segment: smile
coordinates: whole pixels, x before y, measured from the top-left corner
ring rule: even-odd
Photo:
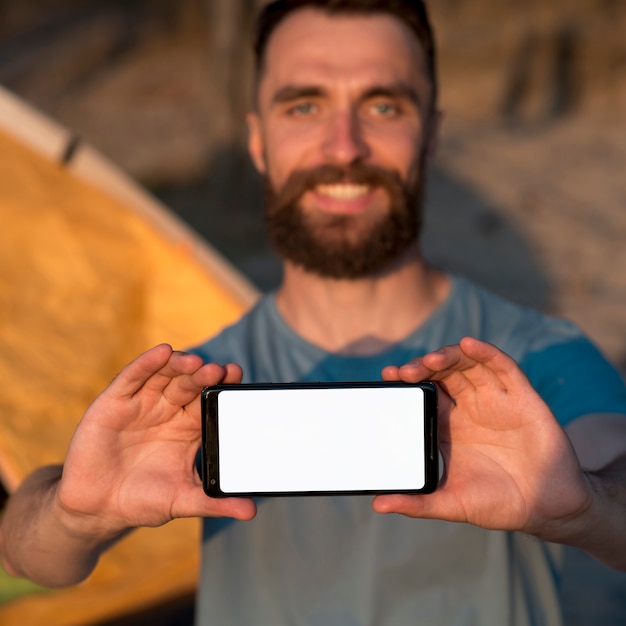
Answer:
[[[315,192],[321,195],[340,200],[352,200],[364,196],[370,191],[370,187],[368,185],[349,183],[338,183],[334,184],[320,184],[315,187]]]

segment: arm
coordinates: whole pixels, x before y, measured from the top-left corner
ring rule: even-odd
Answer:
[[[199,394],[204,386],[241,380],[241,370],[236,366],[203,365],[199,356],[175,352],[165,344],[147,352],[128,365],[88,409],[75,432],[63,466],[45,467],[33,473],[10,498],[0,529],[0,543],[6,570],[49,586],[62,586],[79,582],[93,570],[101,553],[135,527],[161,525],[177,517],[204,516],[227,516],[248,520],[256,514],[254,502],[242,499],[212,500],[205,495],[194,466],[201,435]]]
[[[565,542],[585,550],[599,559],[620,569],[626,569],[626,540],[624,534],[626,511],[626,420],[624,415],[612,414],[601,414],[581,417],[566,426],[566,431],[573,445],[584,473],[590,481],[596,497],[600,519],[597,523],[589,522],[588,526],[591,530],[584,528],[580,536]]]
[[[522,531],[548,541],[573,545],[614,567],[626,570],[626,457],[625,416],[586,417],[573,423],[571,440],[513,360],[493,346],[466,337],[459,345],[444,348],[404,366],[386,368],[383,373],[385,380],[400,379],[411,382],[427,379],[436,380],[440,389],[440,446],[446,469],[444,481],[434,494],[423,496],[392,495],[376,497],[373,506],[379,512],[397,512],[412,516],[467,522],[489,529]],[[605,425],[610,419],[615,429],[600,435],[596,425]],[[588,440],[590,432],[596,433],[595,444]],[[587,470],[580,465],[590,461],[594,463]]]

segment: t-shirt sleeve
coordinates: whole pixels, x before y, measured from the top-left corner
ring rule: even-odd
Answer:
[[[578,417],[595,413],[621,413],[626,417],[626,387],[618,372],[591,342],[585,338],[577,338],[528,353],[520,364],[534,387],[550,407],[560,424],[564,426]]]

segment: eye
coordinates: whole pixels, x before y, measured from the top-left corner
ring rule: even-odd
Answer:
[[[382,100],[384,101],[376,101],[370,105],[370,112],[377,116],[389,118],[390,117],[395,117],[400,114],[400,110],[399,106],[395,103],[388,101]]]
[[[287,113],[293,116],[309,116],[317,111],[317,107],[313,102],[307,101],[303,101],[295,104],[288,108]]]

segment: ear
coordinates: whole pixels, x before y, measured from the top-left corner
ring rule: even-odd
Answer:
[[[264,152],[264,143],[261,128],[261,122],[258,114],[254,112],[249,112],[246,117],[248,129],[248,150],[254,165],[261,175],[266,173],[266,166]]]
[[[431,165],[435,158],[438,147],[441,127],[444,115],[443,111],[439,109],[435,109],[430,116],[427,128],[424,145],[424,152],[425,166],[427,167]]]

